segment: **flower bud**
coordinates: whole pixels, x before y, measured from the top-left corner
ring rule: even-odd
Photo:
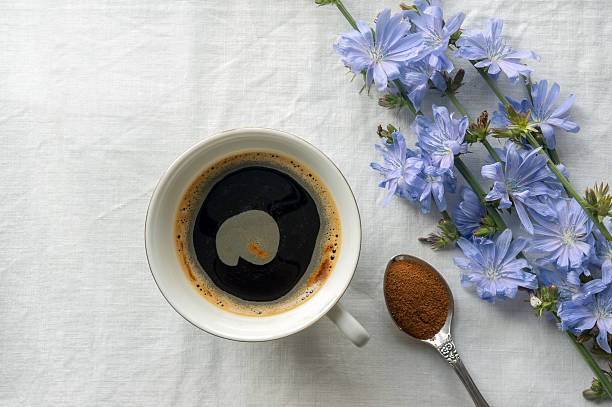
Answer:
[[[593,379],[592,383],[590,388],[583,391],[583,396],[586,400],[593,401],[599,401],[604,400],[608,398],[608,396],[602,385],[600,381],[596,379]]]
[[[461,36],[462,34],[461,28],[454,33],[452,34],[450,39],[449,44],[454,45]]]
[[[489,128],[490,122],[488,119],[488,113],[485,109],[479,117],[476,122],[470,124],[466,133],[465,137],[465,141],[471,144],[472,143],[483,141],[488,136],[490,132]]]
[[[534,308],[536,308],[542,305],[542,301],[536,296],[532,294],[530,297],[530,305]]]
[[[587,188],[585,194],[585,199],[590,210],[600,217],[612,216],[612,194],[609,193],[609,185],[602,182],[598,185],[597,182],[593,188]]]
[[[397,94],[388,94],[378,100],[378,104],[382,107],[393,109],[400,109],[405,106],[407,106],[407,102],[403,99],[401,95]]]
[[[386,129],[384,129],[379,123],[377,130],[377,134],[380,138],[384,138],[388,144],[392,144],[393,142],[392,134],[398,130],[393,126],[394,125],[388,124]]]
[[[485,226],[484,226],[474,230],[473,235],[476,237],[486,237],[494,233],[494,230],[492,230],[489,228]]]
[[[462,86],[465,73],[465,69],[459,69],[456,74],[453,80],[452,85],[454,90],[458,89]]]

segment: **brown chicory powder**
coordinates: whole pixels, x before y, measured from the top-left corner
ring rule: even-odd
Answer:
[[[443,327],[448,313],[449,297],[445,283],[435,270],[425,263],[417,260],[397,260],[390,264],[384,282],[384,293],[387,305],[392,317],[401,329],[412,336],[421,339],[430,339]]]

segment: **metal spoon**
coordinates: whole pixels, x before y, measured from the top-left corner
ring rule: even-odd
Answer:
[[[489,405],[484,398],[476,386],[458,354],[451,335],[451,326],[454,310],[454,305],[452,293],[442,275],[430,265],[421,259],[408,255],[399,255],[392,258],[387,265],[385,272],[385,281],[388,274],[389,266],[394,262],[402,260],[417,261],[429,266],[433,270],[440,276],[446,287],[449,299],[449,305],[447,317],[445,323],[438,333],[433,338],[424,340],[415,338],[408,334],[411,338],[428,344],[434,347],[440,354],[451,366],[468,391],[475,405],[479,407],[488,407]],[[385,302],[388,308],[387,299],[385,295]],[[399,327],[394,319],[394,323]]]

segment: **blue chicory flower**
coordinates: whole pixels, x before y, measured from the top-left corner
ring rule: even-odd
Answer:
[[[512,142],[508,141],[504,146],[503,149],[495,149],[505,166],[508,153],[508,149],[514,147],[522,158],[523,159],[531,152],[533,151],[533,147],[528,144]],[[559,195],[565,191],[564,187],[554,173],[547,166],[542,170],[549,175],[541,180],[552,189],[559,192]],[[570,178],[569,174],[566,167],[561,163],[556,166],[566,179]]]
[[[561,329],[568,330],[577,335],[583,331],[592,329],[596,325],[599,331],[596,340],[597,344],[608,353],[612,353],[608,340],[608,334],[612,332],[612,285],[609,285],[605,290],[597,294],[561,303],[557,313],[561,320]]]
[[[533,102],[528,99],[523,99],[520,103],[510,98],[507,98],[509,102],[517,112],[525,113],[530,112],[529,127],[539,127],[546,141],[547,146],[552,149],[556,148],[556,141],[554,132],[554,128],[558,128],[571,133],[579,132],[580,128],[575,122],[571,122],[567,113],[573,104],[575,97],[572,93],[560,106],[553,110],[553,105],[558,97],[560,89],[558,84],[554,83],[548,93],[548,82],[545,80],[531,84],[531,93]],[[504,105],[499,103],[499,111],[494,112],[492,122],[495,126],[506,127],[510,125],[506,114]]]
[[[421,158],[423,165],[421,173],[416,177],[410,178],[410,184],[414,191],[421,191],[420,195],[418,199],[423,213],[429,213],[431,206],[432,197],[440,211],[446,210],[446,205],[445,192],[455,193],[456,189],[456,179],[451,170],[443,169],[438,166],[433,162],[431,157],[426,152],[422,151]]]
[[[427,91],[429,80],[431,80],[435,87],[443,93],[446,89],[446,82],[440,72],[434,69],[427,63],[423,61],[417,61],[417,62],[404,66],[400,71],[400,76],[399,78],[407,93],[408,97],[415,107],[419,109]]]
[[[612,242],[606,240],[606,239],[600,231],[596,229],[597,239],[595,242],[595,255],[593,259],[597,266],[601,268],[602,278],[604,282],[608,283],[612,282]],[[609,222],[608,230],[612,230],[612,218]]]
[[[387,205],[394,194],[415,201],[421,196],[421,189],[415,189],[411,184],[410,180],[418,176],[421,172],[424,166],[422,160],[417,157],[417,153],[407,148],[404,137],[400,132],[393,132],[392,137],[393,143],[390,144],[383,140],[383,146],[376,145],[376,149],[382,152],[386,168],[376,162],[370,164],[373,169],[383,174],[386,178],[378,185],[383,188],[388,187],[388,192],[383,202],[383,206]]]
[[[487,216],[487,210],[482,204],[476,193],[469,187],[463,186],[460,191],[460,200],[454,209],[454,222],[457,229],[462,236],[467,238],[473,236],[473,232],[481,226],[482,219]]]
[[[457,266],[466,272],[461,275],[462,285],[467,286],[476,285],[477,294],[482,299],[493,303],[495,299],[514,298],[519,287],[534,289],[538,286],[536,276],[524,270],[532,268],[524,258],[517,259],[516,256],[527,246],[527,241],[522,238],[512,239],[511,229],[507,229],[499,235],[495,242],[489,239],[477,238],[471,241],[462,237],[456,242],[462,250],[466,258],[455,257],[454,261]]]
[[[582,285],[580,280],[578,271],[572,270],[568,272],[557,269],[553,270],[545,268],[539,268],[537,275],[542,286],[556,286],[560,297],[559,299],[561,302],[568,301],[579,301],[585,299],[589,296],[602,291],[607,287],[607,283],[599,279],[594,279]]]
[[[528,103],[528,107],[531,112],[531,120],[535,122],[540,128],[549,148],[554,149],[556,144],[553,127],[556,127],[572,133],[578,132],[580,128],[576,123],[570,121],[567,113],[574,101],[575,97],[572,93],[556,110],[551,111],[554,103],[559,96],[560,86],[556,83],[553,84],[549,92],[547,92],[548,84],[547,80],[543,80],[532,84],[531,88],[531,92],[533,103]]]
[[[594,239],[591,234],[593,223],[578,202],[574,199],[557,198],[551,201],[552,216],[545,216],[534,211],[530,211],[534,221],[534,235],[531,240],[530,247],[530,252],[538,254],[546,254],[546,256],[538,259],[538,264],[554,264],[561,270],[584,269],[583,264],[592,254]]]
[[[449,114],[447,107],[432,105],[434,121],[432,121],[424,115],[417,116],[411,127],[415,132],[419,140],[418,145],[420,147],[431,156],[434,164],[438,166],[443,170],[452,169],[454,165],[454,155],[467,152],[467,144],[463,142],[469,121],[466,116],[458,120],[453,118],[453,114]]]
[[[494,201],[500,199],[499,208],[504,209],[509,208],[514,205],[522,225],[532,235],[534,230],[526,208],[530,208],[544,215],[555,215],[549,206],[541,201],[542,198],[549,197],[555,198],[559,196],[559,190],[552,187],[546,182],[551,179],[546,157],[538,154],[539,149],[534,149],[525,154],[520,154],[515,145],[511,143],[506,146],[505,167],[499,162],[481,167],[481,173],[483,177],[495,180],[493,187],[486,197],[486,201]]]
[[[387,86],[389,81],[399,78],[401,66],[418,59],[418,55],[423,43],[422,35],[410,33],[410,24],[404,20],[401,14],[397,14],[392,17],[390,9],[385,9],[379,14],[374,35],[368,24],[362,21],[356,22],[358,29],[344,32],[333,49],[343,57],[343,62],[355,73],[360,73],[366,69],[366,84],[369,88],[373,80],[379,90],[384,90]]]
[[[476,61],[475,67],[480,68],[486,68],[489,75],[495,78],[503,71],[512,84],[517,84],[520,75],[527,77],[533,69],[521,63],[521,59],[529,58],[539,60],[539,57],[531,51],[521,52],[516,52],[511,46],[504,44],[501,34],[503,25],[503,19],[487,19],[484,34],[478,31],[469,30],[465,30],[460,38],[457,42],[458,49],[455,54],[456,57]]]
[[[409,10],[403,14],[410,20],[413,25],[413,30],[417,33],[422,34],[423,40],[423,46],[419,52],[419,58],[423,60],[436,70],[450,72],[454,69],[453,65],[449,58],[445,55],[451,35],[455,33],[460,27],[465,17],[464,12],[459,12],[450,17],[445,23],[443,19],[443,9],[438,5],[431,5],[422,10],[417,7],[419,14]]]

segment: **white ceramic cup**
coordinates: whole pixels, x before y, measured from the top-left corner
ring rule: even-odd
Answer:
[[[150,200],[145,226],[145,246],[150,269],[161,292],[173,308],[187,320],[200,329],[224,338],[243,341],[263,341],[277,339],[299,332],[327,315],[355,345],[362,346],[370,339],[367,331],[346,311],[338,303],[353,277],[359,257],[361,240],[361,226],[357,204],[347,181],[333,162],[314,146],[299,137],[277,130],[258,128],[243,128],[223,132],[203,140],[192,147],[176,159],[162,176]],[[254,150],[276,152],[296,159],[315,172],[331,192],[340,216],[342,239],[336,265],[327,280],[311,299],[288,311],[275,315],[260,317],[243,316],[222,310],[207,301],[190,285],[181,268],[175,251],[173,228],[176,212],[183,193],[202,170],[219,159],[235,153]]]

